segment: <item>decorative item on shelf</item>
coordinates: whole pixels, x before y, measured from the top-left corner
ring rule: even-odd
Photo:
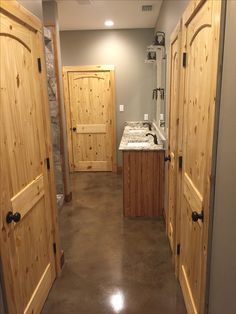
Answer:
[[[160,61],[162,59],[166,59],[165,42],[165,33],[160,31],[157,31],[155,37],[153,45],[155,45],[157,48],[157,58],[156,58],[158,61],[160,57]]]
[[[154,45],[159,46],[165,47],[165,33],[163,32],[157,31],[155,36],[155,40]]]
[[[157,60],[165,59],[166,58],[165,49],[165,34],[164,32],[160,32],[158,31],[155,36],[153,44],[147,47],[147,53],[145,63],[156,63]]]
[[[157,88],[153,89],[153,91],[152,98],[156,100],[157,100],[158,96],[158,91],[160,95],[160,99],[163,100],[165,99],[165,92],[164,88]]]
[[[147,53],[145,61],[145,63],[152,63],[156,62],[156,58],[157,54],[156,51],[156,47],[152,45],[151,45],[147,47]]]

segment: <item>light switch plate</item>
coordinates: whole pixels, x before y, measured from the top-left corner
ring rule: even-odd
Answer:
[[[148,114],[144,114],[144,121],[148,121]]]
[[[120,105],[119,108],[120,112],[123,112],[124,110],[124,105]]]
[[[160,120],[164,120],[164,114],[160,114]]]

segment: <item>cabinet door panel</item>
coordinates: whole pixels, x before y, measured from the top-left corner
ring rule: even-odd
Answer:
[[[123,195],[124,199],[124,215],[131,217],[158,217],[163,215],[164,185],[164,152],[150,151],[127,151],[123,153],[123,183],[124,190]]]

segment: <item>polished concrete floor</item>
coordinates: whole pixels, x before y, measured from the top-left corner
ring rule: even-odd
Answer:
[[[181,291],[174,275],[169,247],[165,234],[164,224],[161,220],[141,219],[123,219],[122,214],[122,180],[121,176],[109,173],[80,173],[72,176],[73,194],[73,202],[64,206],[60,214],[61,241],[65,254],[65,265],[61,276],[55,283],[50,293],[43,310],[42,314],[110,314],[114,313],[129,314],[186,314]]]

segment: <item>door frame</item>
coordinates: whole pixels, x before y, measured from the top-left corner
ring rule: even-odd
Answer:
[[[217,30],[219,33],[219,40],[214,42],[215,48],[218,52],[215,56],[217,62],[216,67],[212,74],[216,76],[215,87],[216,92],[215,95],[215,103],[213,123],[212,134],[212,141],[211,158],[207,163],[207,168],[211,174],[209,183],[207,189],[208,194],[207,201],[208,215],[203,234],[203,242],[206,246],[206,253],[203,264],[203,269],[200,275],[204,276],[202,285],[201,286],[201,306],[200,313],[208,313],[209,288],[210,278],[210,270],[211,250],[213,227],[214,204],[215,182],[216,163],[217,151],[217,143],[219,123],[220,102],[221,90],[223,59],[223,48],[225,24],[226,2],[221,0],[221,19]],[[186,52],[186,35],[187,37],[186,27],[193,16],[207,1],[213,1],[211,0],[190,0],[190,2],[183,14],[182,19],[182,34],[181,55]],[[184,118],[185,88],[186,68],[181,65],[180,80],[180,93],[179,97],[180,109],[179,114],[180,124],[180,128],[178,143],[178,155],[182,157],[183,151],[183,134]],[[179,277],[180,271],[179,255],[175,261],[175,272],[177,277]],[[180,197],[177,203],[179,211],[179,219],[176,224],[181,225],[180,216],[182,197]],[[182,191],[182,172],[177,187],[178,191]],[[181,230],[179,226],[179,236],[176,237],[180,239]]]
[[[205,310],[207,314],[209,310],[210,284],[211,267],[212,255],[213,227],[214,219],[215,193],[217,158],[219,131],[220,124],[221,98],[223,74],[224,58],[224,51],[226,23],[227,1],[221,1],[221,22],[220,26],[218,60],[217,78],[216,87],[215,113],[214,124],[213,136],[212,151],[212,164],[211,168],[212,174],[212,183],[210,188],[209,211],[208,236],[208,249],[206,265],[206,277],[205,306]]]
[[[60,48],[58,44],[58,38],[57,34],[58,30],[56,24],[49,24],[45,23],[44,27],[48,28],[51,32],[54,57],[54,62],[56,81],[57,92],[57,96],[59,115],[58,114],[60,133],[60,151],[62,162],[62,176],[64,188],[64,192],[65,202],[70,202],[72,197],[70,182],[69,165],[69,159],[67,149],[67,136],[65,114],[64,109],[63,92],[62,73],[62,69],[60,69],[59,54]]]
[[[46,66],[43,33],[43,26],[41,21],[16,1],[12,0],[13,1],[0,1],[0,11],[8,15],[13,19],[17,20],[20,23],[30,28],[36,33],[38,33],[41,38],[40,42],[38,42],[38,56],[41,60],[41,76],[42,78],[39,83],[42,97],[43,115],[43,121],[45,128],[45,144],[47,157],[49,160],[51,166],[48,172],[49,194],[51,206],[50,207],[52,222],[53,241],[57,249],[54,255],[56,277],[59,277],[61,273],[60,252],[59,230],[58,225],[58,217],[56,201],[56,197],[55,182],[53,166],[52,146],[51,135],[51,129],[48,100],[46,73]],[[1,236],[0,243],[0,273],[2,281],[3,296],[5,304],[13,304],[14,300],[11,297],[10,291],[6,291],[6,287],[4,283],[4,278],[8,278],[3,266],[4,264],[4,260],[8,260],[7,253],[5,250]],[[0,226],[2,223],[2,213],[0,213]]]
[[[73,146],[72,139],[72,135],[71,128],[72,130],[71,117],[70,103],[69,90],[69,79],[68,74],[71,72],[102,72],[107,71],[105,72],[110,72],[112,100],[111,104],[112,108],[111,109],[113,122],[112,125],[112,135],[111,133],[112,141],[112,172],[117,172],[117,158],[116,135],[116,105],[115,98],[116,100],[115,89],[115,65],[90,65],[88,66],[63,66],[63,72],[64,94],[64,101],[66,114],[67,136],[68,144],[69,162],[70,172],[73,172],[73,161],[72,144]]]
[[[170,139],[170,123],[171,115],[170,117],[172,102],[171,104],[172,81],[172,60],[171,56],[172,48],[172,44],[179,38],[178,50],[179,54],[178,79],[179,77],[178,94],[176,102],[177,107],[176,111],[177,115],[176,117],[178,121],[176,131],[176,138],[177,140],[175,150],[176,148],[175,163],[175,176],[174,181],[176,185],[175,202],[176,202],[175,213],[175,220],[174,222],[175,228],[173,236],[173,245],[172,260],[175,266],[175,274],[178,278],[179,256],[177,247],[180,241],[180,199],[178,196],[181,190],[182,169],[179,168],[179,160],[182,156],[182,106],[181,98],[182,94],[181,91],[183,86],[182,73],[182,20],[181,18],[173,31],[170,36],[170,42],[169,57],[170,63],[168,68],[169,74],[169,90],[168,113],[168,156],[170,156],[170,145],[169,147]],[[167,202],[166,232],[168,236],[169,228],[169,184],[170,184],[169,180],[170,162],[168,164],[168,179]]]

